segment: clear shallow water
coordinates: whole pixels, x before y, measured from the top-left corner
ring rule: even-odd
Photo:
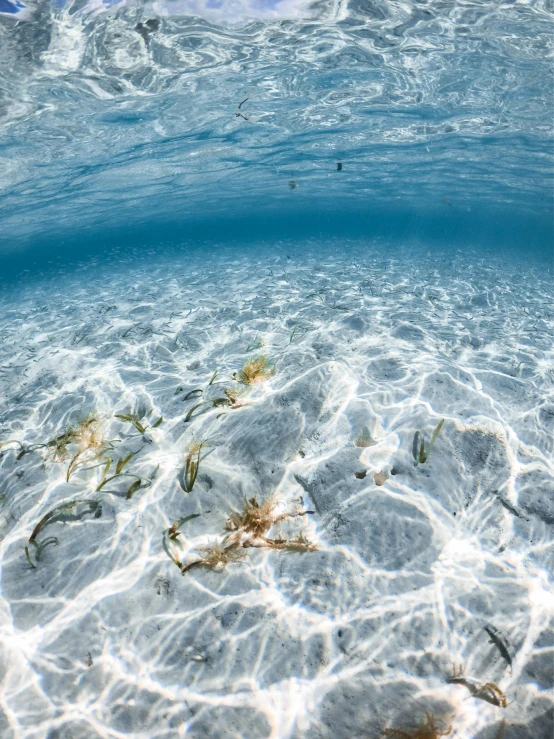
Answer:
[[[2,560],[3,735],[10,737],[330,737],[381,737],[385,727],[409,728],[431,711],[452,738],[548,739],[553,724],[553,428],[554,408],[552,280],[548,271],[525,263],[461,252],[428,255],[416,250],[340,242],[262,246],[240,253],[223,245],[211,255],[209,270],[203,250],[136,252],[81,263],[71,274],[27,275],[3,301],[0,415],[4,437],[20,441],[1,452],[0,556]],[[185,515],[202,514],[182,525],[181,547],[165,542],[172,556],[188,566],[228,533],[228,517],[252,497],[261,502],[273,494],[277,513],[312,513],[277,525],[268,536],[290,538],[301,533],[317,549],[304,552],[269,551],[263,540],[242,551],[246,558],[219,571],[195,567],[182,576],[164,549],[162,532]],[[100,456],[129,460],[125,472],[101,487],[103,467],[91,452],[66,480],[75,445],[63,456],[41,446],[92,412],[114,449]],[[36,539],[46,544],[37,562],[29,539],[39,520],[62,503],[77,499],[101,503],[100,517],[81,509],[48,522]],[[233,378],[246,361],[267,352],[276,372],[250,389]],[[209,439],[192,492],[184,491],[185,459],[191,442]],[[414,433],[422,432],[426,446],[441,417],[444,425],[426,463],[414,465]],[[163,415],[162,424],[141,434],[114,413],[136,413],[146,427]],[[508,650],[511,668],[484,628],[496,628]],[[227,387],[238,392],[239,408],[217,403]],[[446,680],[463,665],[466,685]],[[502,693],[478,692],[491,681]],[[26,545],[36,568],[25,561]],[[127,497],[135,479],[142,485]]]
[[[551,94],[552,2],[213,3],[26,5],[0,0],[0,442],[14,440],[0,448],[0,732],[11,739],[81,739],[139,737],[214,739],[382,739],[392,726],[409,734],[432,713],[440,731],[454,739],[551,739],[554,715],[554,511],[554,357]],[[254,535],[239,523],[245,500],[265,501],[273,496],[275,525]],[[213,570],[193,565],[216,543],[243,559]],[[245,361],[268,354],[271,370],[262,383],[239,382]],[[87,449],[62,435],[93,414]],[[203,441],[198,478],[190,490],[191,443]],[[169,536],[172,523],[195,513],[181,528],[180,546]],[[426,449],[444,418],[428,460],[415,463]],[[84,501],[45,520],[61,503]],[[139,427],[114,414],[134,413]]]

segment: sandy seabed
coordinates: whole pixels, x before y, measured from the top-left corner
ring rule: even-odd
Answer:
[[[244,251],[215,250],[114,260],[108,267],[93,259],[76,270],[26,278],[1,299],[0,442],[13,441],[0,448],[0,732],[3,739],[190,738],[358,739],[450,736],[466,739],[550,739],[553,730],[554,644],[554,290],[548,269],[463,254],[387,253],[385,249],[310,246]],[[269,500],[268,527],[252,532],[241,513]],[[240,370],[253,358],[267,373],[250,384]],[[223,550],[231,561],[209,568],[210,553]],[[442,418],[443,424],[426,461],[431,437]]]

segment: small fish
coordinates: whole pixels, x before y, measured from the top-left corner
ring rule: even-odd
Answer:
[[[508,648],[507,642],[496,628],[490,625],[486,625],[484,628],[488,634],[492,643],[494,644],[511,669],[512,667],[512,660]]]

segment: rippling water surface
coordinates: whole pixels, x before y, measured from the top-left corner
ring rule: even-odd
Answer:
[[[17,739],[551,739],[554,726],[554,357],[552,69],[553,0],[168,0],[144,3],[0,1],[0,737]]]
[[[112,227],[156,221],[165,223],[206,216],[306,212],[316,207],[327,212],[368,212],[386,208],[448,219],[476,208],[531,215],[547,222],[550,216],[553,12],[552,0],[464,1],[359,0],[309,3],[304,0],[237,0],[233,2],[182,1],[138,4],[39,2],[27,6],[3,0],[0,6],[0,204],[4,238],[56,234],[108,223]]]

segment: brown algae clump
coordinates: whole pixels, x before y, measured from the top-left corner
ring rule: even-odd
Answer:
[[[172,545],[180,546],[178,529],[181,524],[197,516],[194,514],[179,520],[168,530],[164,533],[164,547],[169,557],[181,570],[183,574],[195,567],[200,566],[216,570],[222,570],[230,563],[241,561],[246,555],[243,549],[251,547],[296,552],[314,551],[317,546],[308,540],[302,531],[289,538],[279,535],[273,539],[267,536],[274,525],[286,519],[313,513],[313,511],[288,512],[276,513],[276,500],[272,496],[261,504],[253,497],[244,501],[242,511],[233,511],[226,522],[226,528],[229,533],[219,541],[198,549],[199,557],[188,564],[183,564]]]
[[[75,425],[71,426],[62,434],[47,442],[48,457],[55,462],[64,462],[71,456],[66,475],[66,481],[69,481],[74,472],[79,468],[92,461],[102,459],[108,450],[113,448],[111,443],[102,432],[100,420],[97,414],[93,413],[78,421]]]
[[[268,355],[262,355],[246,362],[238,374],[235,373],[239,382],[246,385],[250,385],[264,381],[275,374],[275,367],[271,364]]]
[[[417,728],[403,729],[395,729],[391,728],[385,729],[382,735],[382,739],[438,739],[441,737],[448,736],[452,730],[452,726],[444,726],[444,720],[437,720],[430,711],[426,711],[425,720]]]
[[[242,512],[233,511],[227,520],[226,529],[232,531],[241,531],[254,537],[260,537],[266,534],[275,523],[288,517],[287,514],[275,515],[276,500],[271,496],[260,505],[254,497],[244,501]]]
[[[199,551],[203,556],[187,565],[182,566],[181,571],[184,574],[191,569],[198,566],[216,570],[224,569],[227,564],[241,561],[246,555],[246,553],[236,548],[234,544],[227,544],[226,538],[221,542],[212,544],[206,547],[200,548]]]
[[[227,531],[235,532],[228,538],[238,546],[247,547],[267,547],[275,549],[293,549],[299,551],[315,550],[315,545],[309,542],[301,532],[295,537],[291,539],[285,539],[281,536],[270,539],[267,535],[272,527],[285,520],[302,516],[313,513],[313,511],[287,512],[276,513],[275,509],[277,504],[273,496],[271,496],[259,505],[255,497],[245,500],[241,512],[233,511],[229,517],[226,524]]]
[[[65,461],[70,454],[69,447],[75,445],[77,453],[92,452],[99,456],[108,448],[108,444],[101,432],[99,416],[93,413],[78,421],[75,425],[71,426],[62,434],[49,441],[46,445],[49,450],[49,454],[53,461]]]
[[[452,684],[461,685],[467,689],[473,697],[477,698],[497,707],[506,708],[508,704],[505,694],[496,684],[491,682],[481,683],[473,679],[465,678],[464,674],[464,670],[461,666],[457,668],[454,666],[452,674],[445,682]]]

